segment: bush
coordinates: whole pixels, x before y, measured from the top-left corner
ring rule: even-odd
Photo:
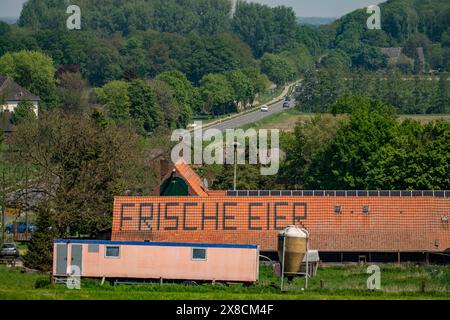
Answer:
[[[32,236],[29,244],[27,253],[24,257],[24,263],[26,267],[40,271],[47,272],[52,270],[53,254],[53,239],[57,237],[54,230],[51,227],[51,216],[48,210],[44,209],[40,209],[37,216],[36,226],[37,230]]]
[[[24,100],[26,101],[21,101],[15,109],[13,114],[12,117],[14,124],[19,124],[28,119],[35,119],[36,115],[34,111],[34,106],[32,102],[28,100]]]
[[[35,289],[42,289],[49,288],[52,284],[50,276],[45,278],[39,278],[35,283]]]

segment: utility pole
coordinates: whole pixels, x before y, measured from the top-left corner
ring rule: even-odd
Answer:
[[[235,141],[233,145],[234,149],[234,160],[235,158],[234,165],[234,191],[237,191],[237,165],[238,159],[237,154],[237,150],[240,145],[240,143],[236,142]]]

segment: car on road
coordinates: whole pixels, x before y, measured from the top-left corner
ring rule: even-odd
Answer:
[[[0,258],[4,258],[9,257],[18,258],[19,256],[19,250],[16,244],[14,243],[6,243],[1,246],[0,254]]]
[[[269,107],[267,105],[263,105],[262,107],[261,105],[261,112],[268,112],[269,111]]]
[[[290,103],[286,101],[286,102],[283,103],[283,108],[290,108]]]
[[[286,96],[285,99],[286,102],[289,102],[293,99],[289,96]]]

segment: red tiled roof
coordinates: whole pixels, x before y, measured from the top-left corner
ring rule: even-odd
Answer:
[[[277,235],[284,227],[294,224],[302,224],[309,231],[311,238],[310,247],[319,251],[338,252],[443,252],[450,249],[450,198],[428,197],[340,197],[336,196],[324,197],[294,196],[268,197],[236,197],[224,196],[215,193],[203,198],[191,197],[120,197],[115,199],[112,239],[116,240],[173,242],[249,244],[260,245],[262,251],[277,251]],[[147,205],[144,213],[146,224],[138,223],[143,216],[141,204]],[[153,204],[149,210],[148,203]]]
[[[204,197],[208,196],[207,189],[204,185],[201,179],[190,166],[189,166],[182,160],[179,161],[179,162],[175,164],[175,168],[179,176],[184,179],[190,188],[195,194],[196,196],[200,196]]]

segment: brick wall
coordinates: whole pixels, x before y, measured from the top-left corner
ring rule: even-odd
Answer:
[[[276,251],[277,234],[285,227],[292,224],[303,225],[310,233],[311,237],[310,248],[322,251],[391,251],[414,252],[431,251],[442,252],[450,248],[450,225],[441,218],[450,215],[450,198],[424,197],[230,197],[217,193],[209,197],[119,197],[115,199],[112,240],[117,240],[208,243],[256,244],[261,246],[262,251]]]

